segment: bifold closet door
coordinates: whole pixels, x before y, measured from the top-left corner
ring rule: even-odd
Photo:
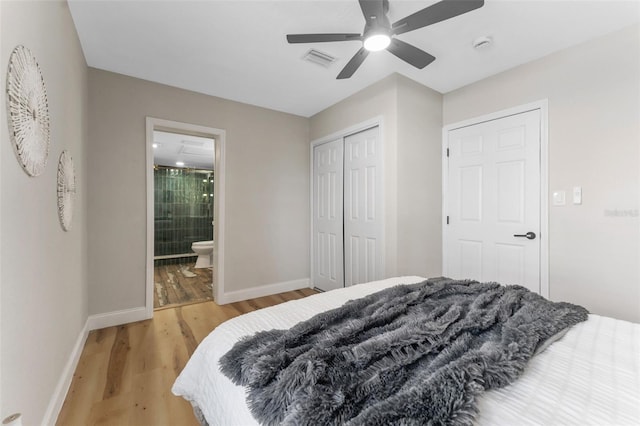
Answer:
[[[383,237],[384,233],[383,208],[383,194],[382,153],[379,127],[375,127],[349,136],[344,138],[344,237],[345,267],[345,286],[348,286],[384,278],[384,252]]]
[[[316,146],[313,155],[313,193],[313,283],[315,287],[325,291],[344,287],[343,244],[343,142],[341,138],[335,141]]]
[[[325,291],[383,278],[384,273],[383,220],[382,211],[383,207],[382,188],[383,184],[381,143],[378,126],[313,148],[313,239],[312,244],[313,286]]]

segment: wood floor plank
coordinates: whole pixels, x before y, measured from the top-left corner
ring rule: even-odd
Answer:
[[[318,292],[317,290],[310,288],[304,288],[295,291],[296,293],[300,293],[304,296],[302,297],[307,297],[314,294],[317,294]]]
[[[154,267],[154,283],[155,287],[154,296],[154,308],[156,309],[209,300],[213,300],[212,275],[212,270],[208,268],[195,268],[193,263],[186,264],[173,264],[158,266]]]
[[[226,304],[228,305],[224,305],[220,306],[221,311],[230,319],[240,315],[244,313],[232,304]]]
[[[109,359],[109,364],[107,370],[107,379],[103,395],[103,399],[108,399],[121,393],[125,367],[128,357],[128,351],[130,350],[129,339],[128,326],[120,326],[117,331]]]
[[[175,309],[177,319],[183,338],[185,346],[190,357],[195,350],[198,344],[188,323],[185,321],[182,310],[182,306]]]
[[[220,309],[216,309],[211,305],[216,305],[212,301],[203,303],[187,305],[182,307],[183,318],[190,328],[197,342],[201,342],[210,332],[212,330],[220,324],[229,318]]]
[[[164,287],[161,282],[162,279],[159,271],[159,267],[154,267],[154,307],[162,306],[166,304],[166,299],[163,295]]]
[[[172,385],[198,344],[216,327],[223,322],[243,313],[317,293],[310,288],[221,306],[211,301],[154,311],[154,319],[92,331],[88,337],[70,388],[56,424],[60,426],[94,425],[141,426],[151,425],[184,426],[198,426],[197,421],[188,402],[172,394],[170,390]]]
[[[130,416],[129,403],[133,395],[129,392],[96,402],[91,408],[88,424],[104,426],[111,426],[128,425]]]
[[[107,329],[94,330],[89,333],[86,341],[84,350],[86,354],[91,354],[103,352],[109,353],[110,351],[117,333],[117,327],[105,328]]]
[[[156,371],[148,371],[135,377],[133,396],[134,408],[131,413],[130,424],[135,425],[141,425],[145,424],[154,425],[169,425],[168,421],[170,414],[164,397],[168,391],[165,387],[165,383],[161,374]]]
[[[130,337],[130,341],[133,342],[131,353],[131,358],[132,374],[138,374],[157,367],[160,363],[157,359],[159,354],[154,350],[156,337],[153,327],[153,320],[148,320],[131,324],[129,331]]]
[[[288,301],[283,297],[281,295],[277,294],[278,295],[269,296],[278,300],[278,303],[282,303]]]
[[[180,268],[173,268],[174,282],[176,287],[176,291],[180,294],[180,303],[184,303],[198,298],[197,293],[193,291],[191,284],[194,278],[185,278],[180,271]]]
[[[170,268],[168,264],[166,267],[167,273],[171,280],[171,286],[176,296],[176,303],[184,303],[190,300],[190,297],[185,288],[181,285],[180,278],[180,274],[176,267]]]
[[[256,307],[256,309],[260,309],[266,307],[275,305],[281,303],[283,299],[271,296],[264,296],[266,297],[262,297],[254,299],[253,298],[253,303]]]
[[[57,424],[62,425],[80,425],[85,424],[90,415],[90,412],[94,404],[102,400],[106,375],[106,367],[108,364],[108,354],[102,353],[82,355],[80,359],[64,404],[59,415]]]
[[[163,291],[163,294],[166,294],[166,304],[170,304],[179,303],[179,296],[176,292],[174,281],[174,277],[172,273],[167,270],[166,266],[159,266],[158,270],[160,277],[158,283],[161,287]]]

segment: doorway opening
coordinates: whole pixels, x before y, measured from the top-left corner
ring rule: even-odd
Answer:
[[[217,284],[221,282],[222,272],[221,264],[223,212],[222,208],[224,196],[223,173],[224,131],[195,125],[151,118],[147,118],[147,276],[146,309],[151,317],[153,310],[214,300]]]
[[[154,309],[213,300],[212,275],[213,236],[214,220],[213,210],[214,196],[214,138],[155,130],[153,134],[154,172]]]

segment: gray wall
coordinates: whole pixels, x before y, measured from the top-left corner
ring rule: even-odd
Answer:
[[[441,251],[441,154],[442,96],[438,93],[397,74],[392,75],[313,116],[310,121],[310,132],[311,140],[319,139],[378,116],[383,118],[383,141],[384,147],[386,270],[386,276],[407,275],[440,276],[442,270]]]
[[[309,150],[308,119],[300,117],[89,68],[89,153],[87,163],[91,172],[88,178],[88,243],[90,284],[89,313],[96,314],[145,306],[146,187],[145,178],[145,116],[217,128],[226,130],[225,249],[225,292],[309,277]]]
[[[398,275],[417,275],[427,277],[442,276],[442,95],[424,86],[401,76],[398,80],[398,149],[397,160],[398,182],[397,191],[398,213]]]
[[[23,412],[23,425],[41,424],[49,402],[87,317],[86,228],[86,205],[87,183],[86,165],[87,117],[87,68],[70,14],[64,2],[18,2],[0,1],[0,83],[0,206],[1,225],[0,232],[1,350],[1,382],[0,419],[16,411]],[[13,48],[21,43],[31,50],[39,63],[46,84],[51,122],[51,142],[48,163],[42,175],[30,178],[21,168],[14,153],[7,129],[5,89],[8,62]],[[58,157],[63,149],[69,150],[76,166],[77,186],[76,202],[71,230],[64,233],[58,221],[56,187]]]
[[[582,304],[594,313],[640,322],[640,227],[638,215],[640,188],[640,120],[640,27],[633,26],[516,68],[447,94],[444,98],[444,123],[447,124],[545,98],[549,100],[549,192],[566,189],[568,197],[567,206],[549,208],[550,236],[550,298]],[[583,191],[583,205],[571,205],[571,187],[581,184]]]

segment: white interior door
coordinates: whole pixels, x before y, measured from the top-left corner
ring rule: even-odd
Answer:
[[[541,166],[540,159],[541,121],[540,110],[534,110],[448,131],[447,139],[449,151],[445,213],[448,217],[448,223],[445,227],[445,258],[444,273],[451,278],[498,282],[502,284],[519,284],[540,294]]]
[[[384,278],[384,257],[383,234],[384,225],[382,213],[383,209],[383,198],[382,193],[383,183],[382,162],[383,156],[378,126],[349,136],[344,138],[344,198],[345,202],[344,215],[345,286],[371,281]]]
[[[316,146],[313,155],[313,183],[314,187],[313,202],[313,284],[320,289],[326,291],[344,286],[343,247],[343,141],[340,139],[335,141]]]

